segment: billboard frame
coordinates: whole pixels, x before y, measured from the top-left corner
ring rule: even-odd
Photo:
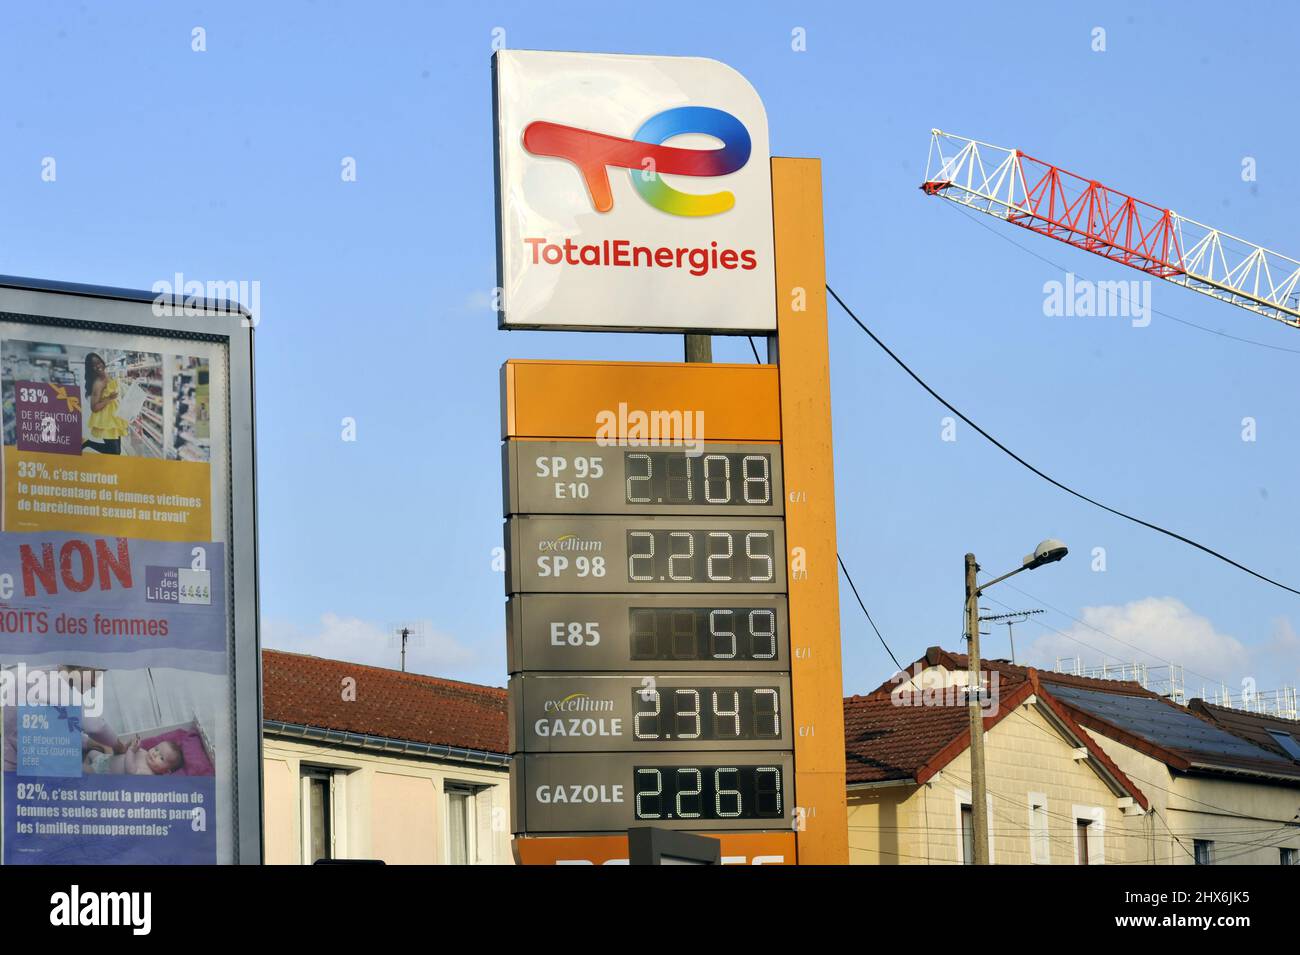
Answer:
[[[233,847],[235,864],[261,864],[264,857],[262,813],[263,784],[261,727],[262,695],[258,574],[254,356],[253,328],[257,320],[241,304],[138,290],[0,275],[0,320],[50,326],[208,341],[226,346],[228,383],[229,487],[229,539],[227,547],[230,586],[233,737],[237,755],[233,768]],[[174,314],[155,314],[156,303],[168,307]]]

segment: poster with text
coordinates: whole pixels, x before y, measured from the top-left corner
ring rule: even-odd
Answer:
[[[192,864],[217,862],[217,788],[230,768],[215,729],[229,722],[227,616],[224,581],[225,545],[211,542],[165,542],[83,535],[1,533],[0,538],[0,799],[2,803],[4,864]]]
[[[41,330],[46,340],[5,339],[0,350],[0,397],[3,401],[4,531],[81,531],[159,540],[207,540],[213,537],[211,428],[209,395],[211,368],[207,357],[57,340],[68,336]],[[159,339],[134,344],[176,347]]]
[[[0,482],[0,864],[207,864],[233,861],[235,773],[229,537],[230,500],[226,345],[210,340],[133,331],[0,320],[0,421],[3,425]]]

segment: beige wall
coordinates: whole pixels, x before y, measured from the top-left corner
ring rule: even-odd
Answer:
[[[1253,781],[1173,775],[1164,763],[1097,732],[1091,734],[1100,746],[1150,799],[1153,811],[1146,839],[1134,860],[1159,864],[1194,864],[1194,841],[1199,838],[1214,842],[1214,856],[1216,864],[1279,865],[1281,846],[1300,849],[1300,829],[1288,826],[1300,808],[1300,789]]]
[[[1086,762],[1074,759],[1074,749],[1032,704],[1024,704],[1004,718],[986,734],[985,747],[991,811],[989,822],[992,861],[997,864],[1031,864],[1030,793],[1045,802],[1046,840],[1040,840],[1042,864],[1075,864],[1075,819],[1082,814],[1095,818],[1090,859],[1107,863],[1128,861],[1135,843],[1143,845],[1144,819],[1125,817],[1119,798]],[[849,791],[849,826],[851,862],[855,864],[954,864],[960,862],[960,801],[970,802],[969,749],[925,784]]]
[[[264,813],[266,862],[270,864],[299,864],[303,863],[303,768],[316,767],[334,772],[335,797],[332,819],[337,857],[381,859],[390,864],[441,864],[447,861],[447,806],[443,788],[451,783],[480,787],[474,798],[474,843],[476,864],[511,864],[508,769],[412,758],[268,736],[264,738]]]

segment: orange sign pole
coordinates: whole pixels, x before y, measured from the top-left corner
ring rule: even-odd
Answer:
[[[781,418],[786,504],[786,531],[789,554],[788,592],[790,621],[796,799],[802,815],[797,841],[798,864],[848,864],[845,752],[826,294],[820,160],[773,158],[772,169]]]

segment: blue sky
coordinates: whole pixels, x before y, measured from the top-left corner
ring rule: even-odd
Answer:
[[[1151,290],[1156,310],[1274,347],[1241,344],[1156,315],[1147,329],[1116,318],[1045,317],[1043,283],[1063,276],[1004,236],[1090,280],[1139,278],[1121,266],[985,219],[991,231],[919,191],[931,126],[1029,152],[1295,257],[1300,255],[1291,171],[1300,136],[1274,91],[1296,88],[1294,7],[1268,4],[1255,17],[1223,18],[1219,5],[1142,3],[976,5],[705,4],[662,2],[651,16],[628,16],[607,4],[235,3],[29,4],[0,13],[0,273],[144,288],[173,275],[261,282],[257,369],[264,639],[267,645],[396,665],[386,626],[421,621],[413,668],[501,685],[505,677],[501,576],[490,565],[501,536],[497,369],[510,356],[679,360],[680,337],[497,332],[487,293],[495,283],[489,61],[494,27],[510,47],[715,56],[745,73],[767,103],[773,153],[823,158],[829,282],[940,393],[1039,467],[1090,495],[1196,538],[1296,586],[1300,428],[1294,411],[1300,332],[1162,282]],[[1064,538],[1072,556],[990,593],[989,610],[1056,607],[1016,631],[1018,657],[1050,665],[1058,654],[1184,663],[1189,692],[1212,680],[1256,679],[1259,689],[1300,681],[1300,599],[1068,497],[1021,469],[960,423],[956,441],[941,441],[943,411],[833,307],[830,317],[840,548],[881,630],[904,663],[934,644],[961,649],[961,555],[973,549],[991,575],[1011,568],[1043,536]],[[845,690],[864,691],[894,669],[845,587],[842,596]],[[714,343],[718,360],[750,360],[742,339]],[[1007,655],[1005,629],[985,637],[986,653]],[[357,419],[358,441],[339,440],[344,416]],[[357,182],[341,182],[340,161],[355,156]],[[40,180],[45,156],[57,159],[57,181]],[[191,51],[193,27],[206,30],[207,52]],[[1242,441],[1242,418],[1257,420],[1258,440]],[[805,28],[807,51],[791,50],[793,28]],[[1242,181],[1243,158],[1255,159],[1258,181]],[[1092,548],[1105,547],[1106,571],[1093,570]],[[1092,50],[1094,27],[1106,29],[1106,51]]]

